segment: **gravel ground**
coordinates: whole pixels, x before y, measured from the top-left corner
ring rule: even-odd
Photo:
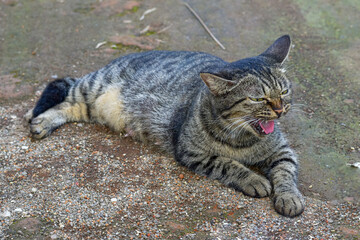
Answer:
[[[359,94],[360,4],[356,1],[262,0],[197,0],[187,1],[200,15],[214,34],[226,47],[226,51],[218,47],[180,0],[54,0],[38,1],[0,0],[0,239],[360,239],[360,171],[348,165],[360,161],[360,98]],[[31,141],[22,117],[35,103],[46,83],[57,77],[70,76],[77,77],[98,69],[120,55],[152,49],[167,50],[189,50],[209,52],[230,61],[256,54],[265,49],[275,38],[289,33],[293,38],[293,50],[290,55],[289,75],[294,82],[295,102],[305,107],[293,110],[297,115],[287,116],[281,124],[301,162],[299,187],[306,197],[306,210],[300,217],[289,219],[276,214],[268,198],[262,199],[249,198],[216,182],[197,175],[178,165],[171,157],[126,138],[122,138],[105,127],[91,124],[75,123],[65,125],[42,141]],[[143,14],[152,8],[152,13]]]
[[[33,103],[25,103],[12,106],[0,107],[0,160],[1,186],[0,211],[0,237],[5,239],[180,239],[359,239],[360,214],[358,205],[350,197],[347,203],[323,201],[306,197],[306,211],[299,217],[292,219],[285,218],[276,214],[268,199],[255,199],[247,197],[214,181],[196,175],[177,164],[173,159],[126,138],[122,138],[105,127],[91,124],[74,123],[63,126],[46,139],[39,141],[32,141],[28,136],[28,131],[21,117]]]

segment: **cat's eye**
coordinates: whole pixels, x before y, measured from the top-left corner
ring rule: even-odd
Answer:
[[[290,91],[287,89],[283,91],[282,90],[281,95],[285,95]]]
[[[249,97],[250,100],[256,102],[261,102],[265,100],[264,98],[253,98]]]

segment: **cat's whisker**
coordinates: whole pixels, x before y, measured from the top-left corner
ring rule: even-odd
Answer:
[[[224,131],[225,136],[226,135],[229,135],[228,131],[229,132],[230,130],[230,134],[233,130],[231,128],[236,125],[242,121],[244,120],[242,119],[238,119],[238,120],[227,126],[226,131]],[[245,124],[243,123],[239,125]],[[235,129],[237,128],[236,126]]]
[[[239,137],[242,133],[242,132],[246,130],[246,127],[250,125],[248,122],[247,124],[245,124],[242,126],[241,127],[238,132],[237,134]]]
[[[301,112],[305,113],[307,112],[303,109],[299,107],[296,106],[291,108],[290,107],[289,112]]]
[[[228,137],[236,133],[236,136],[233,137],[239,136],[242,132],[242,131],[246,129],[246,125],[247,126],[251,124],[256,121],[258,120],[256,119],[255,119],[251,117],[250,118],[250,119],[246,121],[245,121],[241,124],[239,125],[228,134]],[[239,132],[235,132],[239,129],[240,127],[240,131]]]
[[[259,122],[261,120],[259,119],[254,119],[248,123],[248,125],[255,124]],[[239,136],[243,130],[244,128],[241,130],[241,132],[239,132]]]
[[[226,134],[227,130],[228,132],[230,128],[231,130],[231,127],[235,124],[234,122],[232,123],[227,125],[217,133],[215,137],[217,138],[221,136],[219,135]]]
[[[307,107],[306,105],[293,105],[289,108],[292,109],[303,109]]]
[[[237,136],[239,135],[237,134],[234,136],[235,133],[238,133],[236,132],[238,128],[243,129],[244,127],[245,125],[246,127],[246,122],[243,123],[239,125],[235,127],[237,128],[235,128],[227,135],[227,139],[228,138],[232,137],[233,138]]]
[[[236,129],[240,126],[247,123],[246,122],[249,120],[245,120],[251,118],[250,116],[244,116],[242,117],[241,117],[229,119],[227,120],[237,120],[227,125],[226,124],[225,128],[220,131],[216,136],[217,137],[218,137],[222,134],[226,135],[226,136],[232,135],[230,134],[234,131],[233,127],[242,121],[245,121],[234,128]],[[225,138],[227,139],[229,137]]]
[[[301,109],[292,109],[288,112],[296,112],[307,113],[305,110]]]

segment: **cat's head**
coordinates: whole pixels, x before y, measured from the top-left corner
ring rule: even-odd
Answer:
[[[274,131],[274,120],[279,118],[287,113],[291,106],[292,93],[291,86],[291,82],[286,78],[283,64],[289,53],[291,46],[291,41],[289,36],[285,35],[276,40],[265,52],[255,57],[243,59],[229,64],[215,72],[201,73],[201,77],[210,91],[214,104],[213,104],[220,116],[231,128],[240,130],[245,129],[253,133],[258,136],[264,136]]]

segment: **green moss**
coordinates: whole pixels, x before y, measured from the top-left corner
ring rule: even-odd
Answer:
[[[85,14],[89,13],[95,9],[92,7],[77,7],[79,8],[75,8],[73,11],[77,13],[80,13]]]
[[[118,50],[123,53],[128,51],[135,52],[139,52],[143,51],[142,49],[136,46],[126,45],[119,43],[110,43],[108,44],[111,48],[112,49]]]
[[[134,13],[138,11],[139,10],[139,6],[135,6],[129,11],[133,13]]]
[[[21,75],[20,70],[13,70],[9,72],[11,73],[10,74],[15,78],[19,78]]]
[[[318,33],[322,35],[327,37],[331,42],[337,42],[346,40],[350,40],[359,36],[360,32],[359,18],[357,19],[351,18],[347,16],[359,16],[358,12],[360,8],[360,4],[359,1],[349,0],[333,2],[330,3],[326,1],[297,0],[294,0],[297,4],[306,20],[306,23],[311,27],[317,29]]]
[[[139,6],[134,6],[132,9],[123,11],[115,15],[118,17],[122,17],[128,14],[135,13],[139,10]]]
[[[354,17],[349,5],[338,6],[336,2],[335,7],[325,1],[316,2],[304,0],[296,0],[306,21],[297,27],[302,30],[293,35],[299,36],[293,39],[295,48],[290,55],[292,68],[288,75],[297,85],[295,94],[298,99],[304,99],[299,102],[313,113],[311,118],[306,114],[300,114],[304,117],[293,120],[300,130],[293,137],[300,146],[294,149],[298,152],[304,177],[307,177],[303,181],[312,183],[317,190],[325,195],[321,196],[341,198],[348,196],[359,190],[355,183],[360,181],[360,176],[357,169],[349,167],[346,163],[358,161],[358,153],[350,151],[350,147],[358,147],[360,142],[356,136],[360,136],[359,121],[355,116],[359,116],[359,112],[355,104],[345,104],[343,99],[358,99],[359,85],[354,83],[354,74],[356,67],[353,60],[344,57],[349,46],[354,46],[352,52],[356,52],[356,44],[359,40],[360,32],[358,21],[348,18],[346,14]],[[323,185],[322,182],[336,183],[338,187],[329,189],[330,185]],[[293,123],[289,123],[289,128],[293,128]],[[293,26],[294,30],[297,26]]]
[[[145,36],[149,36],[157,33],[155,32],[157,31],[147,31],[145,34]]]
[[[117,17],[121,17],[125,16],[128,12],[126,11],[122,11],[124,12],[121,12],[115,15]]]

